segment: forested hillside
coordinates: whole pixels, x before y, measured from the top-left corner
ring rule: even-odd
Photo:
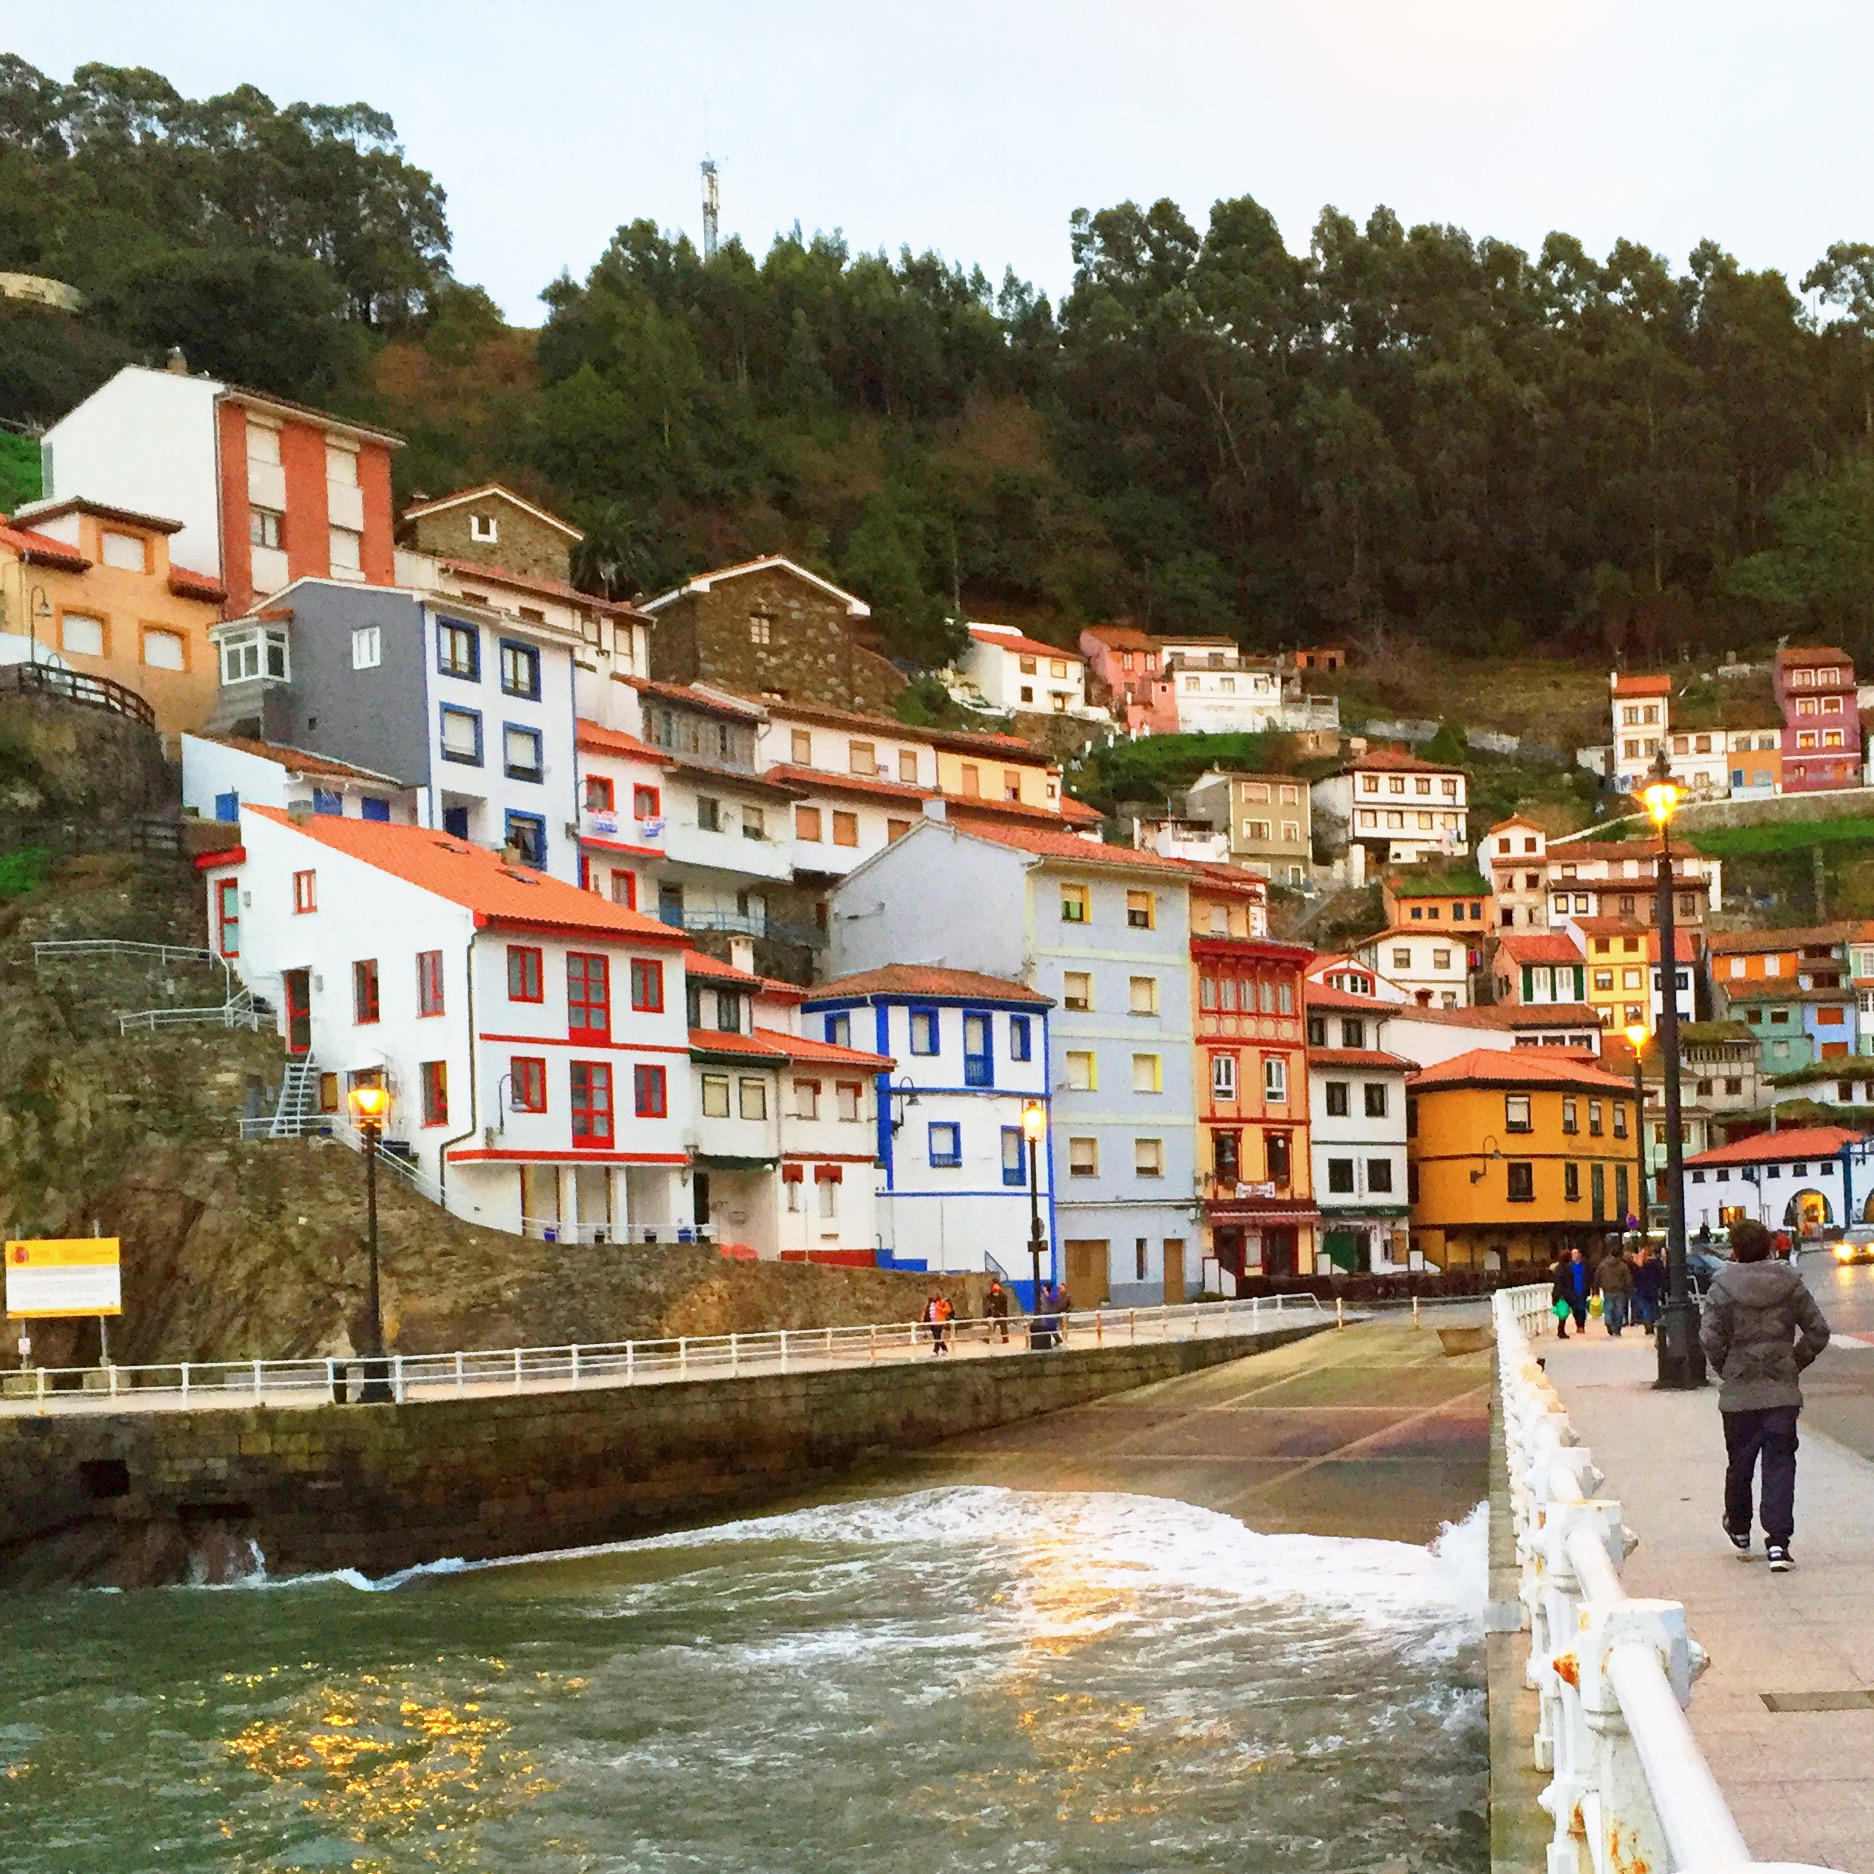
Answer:
[[[1246,195],[1216,202],[1202,231],[1168,201],[1073,216],[1074,282],[1063,304],[933,254],[853,255],[837,235],[782,234],[759,259],[733,240],[707,265],[689,241],[628,218],[587,275],[546,284],[540,331],[509,329],[485,294],[453,279],[444,190],[400,149],[391,120],[367,106],[277,106],[253,89],[193,102],[149,71],[83,66],[68,85],[0,56],[0,266],[66,279],[89,296],[78,318],[0,301],[0,420],[47,421],[123,361],[183,347],[191,366],[393,424],[412,440],[398,463],[404,493],[498,474],[568,513],[588,530],[587,581],[626,594],[755,550],[785,550],[866,592],[897,652],[939,662],[957,609],[1014,617],[1055,635],[1090,617],[1231,630],[1252,647],[1347,635],[1372,653],[1406,638],[1475,654],[1527,647],[1643,657],[1811,631],[1874,650],[1874,246],[1838,244],[1797,284],[1701,243],[1683,269],[1628,241],[1599,259],[1562,233],[1532,253],[1457,229],[1322,212],[1306,254],[1288,252],[1270,215]]]

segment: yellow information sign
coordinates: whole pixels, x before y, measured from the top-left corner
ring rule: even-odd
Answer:
[[[120,1238],[12,1240],[5,1244],[5,1300],[8,1319],[121,1315]]]

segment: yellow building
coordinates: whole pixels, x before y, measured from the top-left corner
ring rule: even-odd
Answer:
[[[1617,1229],[1636,1201],[1638,1137],[1632,1083],[1550,1050],[1520,1048],[1466,1052],[1420,1071],[1407,1082],[1407,1115],[1412,1247],[1438,1268],[1486,1268],[1549,1264],[1570,1245],[1591,1253],[1604,1233]]]
[[[40,505],[0,527],[0,632],[37,641],[76,671],[117,681],[151,704],[159,730],[171,734],[200,729],[215,705],[219,679],[209,629],[220,617],[225,594],[214,578],[171,564],[168,544],[181,523],[75,500]]]

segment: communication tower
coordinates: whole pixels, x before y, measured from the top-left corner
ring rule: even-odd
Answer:
[[[713,158],[705,157],[700,165],[702,182],[703,254],[705,261],[713,260],[717,253],[719,238],[719,195],[717,166]]]

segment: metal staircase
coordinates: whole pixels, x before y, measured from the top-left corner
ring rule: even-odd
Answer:
[[[303,1137],[308,1119],[312,1116],[318,1081],[318,1069],[310,1056],[289,1056],[285,1065],[275,1109],[267,1125],[265,1136],[270,1139]]]

